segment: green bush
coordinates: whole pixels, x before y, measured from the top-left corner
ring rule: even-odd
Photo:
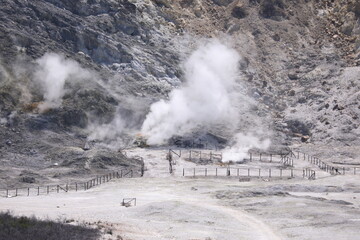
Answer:
[[[100,231],[97,229],[93,229],[81,226],[75,226],[59,222],[55,222],[47,220],[39,220],[34,217],[30,218],[26,217],[14,217],[8,212],[5,213],[0,213],[0,239],[33,240],[94,240],[100,238]]]

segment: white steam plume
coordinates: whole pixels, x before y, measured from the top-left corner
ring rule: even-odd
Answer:
[[[152,145],[163,144],[174,135],[183,135],[190,132],[198,127],[203,129],[219,123],[230,124],[236,117],[231,95],[236,83],[236,77],[238,74],[238,65],[241,58],[239,54],[234,50],[222,44],[218,40],[214,40],[204,45],[194,52],[186,62],[184,66],[186,83],[182,88],[173,90],[169,96],[169,100],[161,100],[153,104],[142,126],[141,132],[147,139],[147,143]]]
[[[60,106],[62,102],[62,98],[65,93],[64,87],[67,80],[71,79],[73,80],[86,78],[90,76],[89,72],[80,67],[78,63],[72,60],[67,59],[62,55],[57,54],[53,53],[47,53],[36,61],[39,67],[35,73],[35,78],[41,85],[43,89],[44,93],[44,102],[38,106],[40,112],[50,108],[56,108]]]
[[[240,162],[244,160],[248,155],[248,151],[253,148],[255,148],[263,150],[267,150],[269,147],[271,143],[269,139],[265,139],[262,141],[257,137],[252,134],[245,134],[239,133],[234,136],[234,137],[232,146],[224,149],[222,157],[222,162]]]
[[[87,139],[89,141],[97,140],[101,141],[108,147],[114,149],[118,149],[123,143],[123,136],[127,130],[127,123],[120,113],[118,109],[114,117],[111,122],[102,124],[99,124],[95,122],[89,124],[88,129],[90,133],[90,134]]]

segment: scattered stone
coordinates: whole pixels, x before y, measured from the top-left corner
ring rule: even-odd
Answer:
[[[302,136],[301,139],[302,142],[306,142],[311,138],[308,136]]]
[[[345,109],[345,107],[341,105],[337,104],[333,107],[333,110],[339,110],[340,111]]]
[[[295,80],[299,79],[299,77],[297,73],[293,72],[289,73],[288,74],[288,78],[291,80]]]
[[[91,145],[87,142],[85,142],[83,149],[84,150],[86,151],[91,149],[90,146]]]
[[[21,181],[25,183],[30,183],[31,184],[36,182],[36,179],[34,177],[24,176],[26,177],[22,177]]]
[[[290,96],[295,96],[295,90],[290,90],[288,94]]]

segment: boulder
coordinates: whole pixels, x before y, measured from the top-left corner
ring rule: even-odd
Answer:
[[[297,73],[295,72],[291,72],[289,73],[288,74],[288,78],[291,80],[295,80],[299,79],[299,77]]]

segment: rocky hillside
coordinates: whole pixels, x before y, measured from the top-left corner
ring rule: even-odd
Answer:
[[[61,163],[64,158],[91,161],[106,148],[112,149],[106,159],[124,159],[117,152],[118,148],[132,141],[134,131],[140,128],[151,103],[168,96],[169,92],[184,83],[183,60],[206,39],[216,38],[237,50],[242,57],[239,76],[247,96],[256,101],[249,118],[244,118],[238,127],[238,131],[245,131],[253,122],[254,118],[259,119],[264,129],[271,129],[267,135],[271,137],[274,146],[300,144],[304,147],[326,145],[325,152],[333,151],[332,146],[359,146],[359,117],[360,113],[359,72],[360,32],[359,27],[360,5],[354,0],[330,1],[306,0],[178,0],[174,1],[164,0],[141,1],[133,0],[86,0],[82,1],[60,0],[1,0],[0,17],[0,124],[0,157],[5,165],[31,165],[35,167],[48,166],[55,162]],[[59,61],[72,61],[77,67],[64,84],[64,92],[61,96],[61,106],[40,112],[38,106],[47,100],[40,86],[38,71],[40,59],[46,52],[61,56]],[[220,126],[211,133],[206,132],[202,141],[206,141],[211,136],[222,143],[223,130]],[[84,152],[84,146],[87,142],[92,152]],[[85,77],[75,76],[78,71],[87,73]],[[131,134],[116,129],[134,129]],[[119,114],[126,120],[121,123],[116,119]],[[97,132],[100,127],[103,131]]]

